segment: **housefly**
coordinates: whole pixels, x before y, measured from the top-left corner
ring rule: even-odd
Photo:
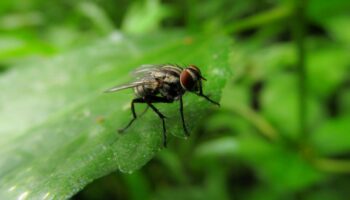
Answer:
[[[214,104],[219,106],[219,104],[211,99],[203,93],[202,84],[202,80],[206,80],[202,75],[199,68],[194,65],[189,65],[184,68],[178,65],[166,64],[161,65],[143,65],[136,69],[133,73],[135,80],[129,83],[113,87],[104,92],[116,92],[124,89],[133,88],[136,97],[131,102],[131,110],[133,117],[129,123],[125,127],[118,130],[120,132],[124,132],[136,120],[137,116],[135,110],[135,103],[143,103],[147,104],[147,109],[150,107],[159,117],[161,119],[163,128],[163,144],[165,148],[167,143],[166,135],[165,116],[152,104],[157,103],[170,103],[179,100],[179,109],[182,121],[183,130],[186,136],[190,136],[186,126],[183,111],[183,101],[182,97],[186,92],[190,92],[204,98]]]

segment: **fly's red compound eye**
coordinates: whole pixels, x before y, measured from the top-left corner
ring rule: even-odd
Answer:
[[[201,74],[200,70],[197,66],[193,65],[188,65],[190,66],[186,69],[189,69],[198,76],[202,75]]]
[[[180,75],[180,82],[182,87],[187,90],[192,91],[196,89],[197,82],[199,79],[199,78],[196,72],[189,68],[187,68],[183,70]]]
[[[189,67],[187,68],[185,68],[191,70],[192,74],[193,72],[197,78],[198,79],[206,80],[201,74],[201,72],[199,68],[197,66],[193,65],[189,65]]]
[[[197,66],[195,65],[190,65],[187,67],[199,73],[200,75],[201,72]]]

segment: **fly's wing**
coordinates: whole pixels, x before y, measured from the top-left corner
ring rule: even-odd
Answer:
[[[116,92],[124,89],[133,88],[142,85],[150,85],[154,84],[154,80],[163,76],[162,69],[160,68],[164,65],[142,65],[136,69],[132,72],[132,74],[136,79],[134,82],[118,85],[107,90],[105,92],[109,93],[114,92]]]
[[[137,79],[141,79],[145,77],[149,77],[154,76],[154,74],[161,71],[161,67],[164,65],[159,65],[145,64],[147,65],[142,65],[134,70],[132,73],[132,75],[136,77]]]
[[[120,85],[118,85],[106,90],[105,93],[110,93],[115,92],[126,89],[131,88],[132,88],[142,85],[149,85],[153,83],[149,80],[140,80],[138,81],[133,82]]]
[[[175,73],[176,75],[180,76],[181,73],[183,69],[180,66],[171,64],[164,64],[160,65],[142,65],[138,68],[133,71],[132,74],[138,79],[142,79],[145,77],[152,77],[156,79],[161,79],[165,77],[169,72]]]

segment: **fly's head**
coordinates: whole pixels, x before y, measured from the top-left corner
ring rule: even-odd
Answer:
[[[201,74],[200,70],[197,66],[193,65],[190,65],[182,71],[180,75],[180,83],[182,87],[184,90],[197,93],[197,92],[201,92],[201,82],[202,80],[206,80]]]

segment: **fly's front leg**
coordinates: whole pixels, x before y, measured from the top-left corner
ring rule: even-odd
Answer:
[[[183,100],[181,96],[180,98],[180,113],[182,121],[183,128],[186,136],[190,136],[190,135],[186,127],[184,116],[183,109]]]
[[[208,101],[212,103],[213,104],[218,105],[216,106],[220,106],[221,105],[217,102],[211,99],[207,96],[203,94],[198,94],[198,96],[200,96],[204,98]]]
[[[136,120],[137,116],[135,110],[135,105],[133,104],[138,103],[145,103],[144,99],[142,98],[136,98],[132,100],[131,105],[131,109],[133,117],[130,122],[126,125],[126,127],[119,129],[118,132],[121,133],[125,131],[126,129],[130,127],[132,123]]]
[[[221,105],[217,102],[209,98],[207,95],[203,94],[202,83],[203,82],[199,81],[199,93],[196,93],[197,95],[202,97],[206,99],[208,101],[218,106],[219,106]]]

